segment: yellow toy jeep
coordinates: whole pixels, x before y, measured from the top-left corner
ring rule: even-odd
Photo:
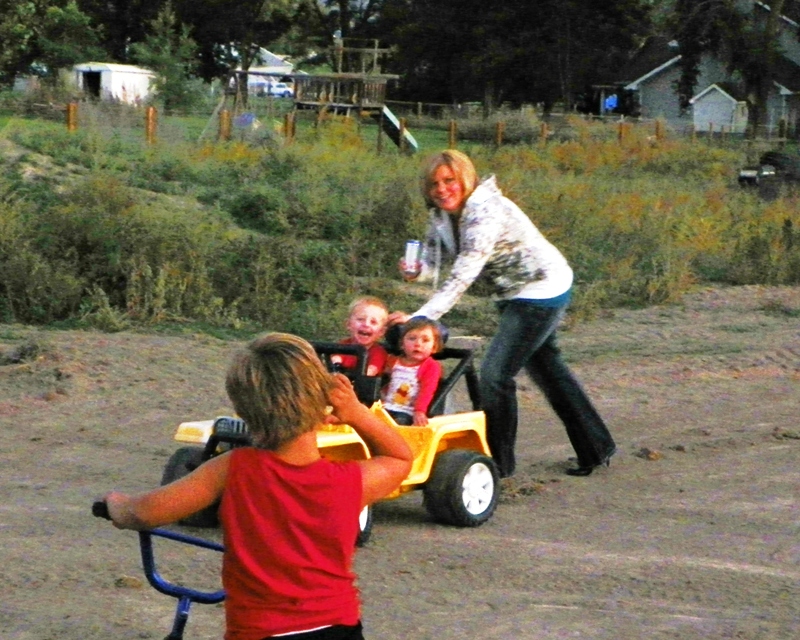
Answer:
[[[331,354],[355,354],[358,361],[355,373],[348,373],[360,400],[371,407],[372,411],[400,432],[415,454],[411,472],[391,498],[416,490],[422,490],[424,505],[435,521],[461,527],[475,527],[487,521],[495,510],[499,494],[499,478],[496,466],[490,455],[485,435],[485,415],[480,409],[477,375],[474,368],[472,350],[447,347],[433,357],[442,361],[446,372],[432,401],[427,426],[399,426],[383,408],[379,399],[380,378],[366,376],[366,354],[363,347],[322,342],[311,342],[320,357],[332,371]],[[162,485],[187,474],[208,459],[233,447],[249,444],[246,424],[237,417],[219,417],[213,420],[180,423],[175,439],[188,445],[177,450],[168,461],[163,474]],[[317,442],[322,456],[335,460],[357,460],[371,457],[368,448],[355,431],[347,425],[321,425],[317,432]],[[463,376],[473,411],[445,413],[446,398]],[[187,526],[217,526],[217,506],[212,506],[182,521]],[[372,509],[368,506],[361,514],[359,544],[366,542],[372,529]]]

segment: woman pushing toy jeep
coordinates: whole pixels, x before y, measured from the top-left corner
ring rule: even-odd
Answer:
[[[570,300],[573,277],[572,269],[560,251],[546,239],[520,208],[502,194],[493,175],[479,182],[474,165],[466,155],[456,150],[446,150],[430,157],[423,167],[421,189],[431,215],[427,236],[418,264],[399,263],[405,280],[433,280],[436,291],[426,303],[412,314],[396,311],[389,315],[390,324],[403,323],[414,315],[438,319],[450,310],[482,272],[492,285],[500,318],[498,328],[484,355],[480,372],[480,395],[487,422],[487,441],[502,478],[513,476],[516,464],[514,451],[518,419],[515,377],[523,368],[537,384],[564,425],[577,456],[578,466],[567,470],[570,475],[589,476],[597,466],[608,465],[616,446],[605,424],[579,383],[563,361],[556,340],[556,331]],[[437,288],[442,259],[446,255],[454,259],[449,276]]]

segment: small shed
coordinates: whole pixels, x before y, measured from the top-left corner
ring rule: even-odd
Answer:
[[[73,66],[77,85],[86,95],[99,99],[119,102],[136,105],[140,104],[149,96],[151,83],[155,78],[156,74],[148,69],[131,65],[109,63],[90,62]]]
[[[717,83],[709,86],[690,100],[693,110],[693,121],[696,132],[721,132],[724,128],[726,132],[742,134],[746,131],[748,116],[748,108],[746,100],[736,86],[726,83]]]

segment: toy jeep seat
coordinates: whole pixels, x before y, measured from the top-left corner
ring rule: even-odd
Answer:
[[[474,366],[472,350],[446,347],[432,357],[439,361],[457,360],[455,367],[441,379],[428,410],[428,417],[444,414],[447,396],[454,388],[460,378],[464,375],[472,405],[472,409],[476,411],[480,409],[477,374]],[[366,376],[367,364],[366,349],[359,345],[349,345],[325,342],[311,342],[312,345],[329,371],[337,371],[337,366],[330,361],[332,355],[354,355],[358,359],[355,369],[344,372],[352,382],[358,399],[369,407],[380,398],[380,390],[385,381],[382,376]],[[391,339],[386,349],[391,352],[395,352],[396,338],[393,344]],[[447,335],[443,330],[443,336]]]

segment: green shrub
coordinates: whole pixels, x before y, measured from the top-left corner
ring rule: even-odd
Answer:
[[[253,324],[266,329],[292,330],[308,337],[338,337],[350,299],[367,292],[386,296],[392,307],[410,310],[422,301],[397,279],[397,265],[405,240],[422,236],[428,218],[418,187],[420,159],[393,152],[377,155],[350,120],[335,118],[324,121],[315,133],[286,146],[229,143],[199,144],[187,140],[177,119],[160,129],[156,145],[144,144],[142,111],[81,106],[85,127],[71,133],[50,122],[14,121],[5,134],[32,152],[7,161],[0,177],[0,319],[41,322],[73,318],[113,331],[130,323],[201,322],[232,328]],[[632,130],[620,142],[617,127],[577,119],[568,121],[566,133],[532,145],[458,145],[474,158],[480,174],[496,173],[502,189],[566,255],[576,273],[573,318],[588,317],[607,307],[676,301],[697,282],[796,284],[800,281],[800,239],[796,201],[787,196],[768,203],[738,189],[734,172],[745,163],[746,150],[672,139],[654,141],[645,127]],[[495,320],[492,304],[478,284],[470,291],[478,300],[458,305],[445,320],[468,332],[490,331]],[[53,172],[38,161],[39,157],[53,158],[62,168]],[[534,118],[519,124],[526,136],[540,125]]]

